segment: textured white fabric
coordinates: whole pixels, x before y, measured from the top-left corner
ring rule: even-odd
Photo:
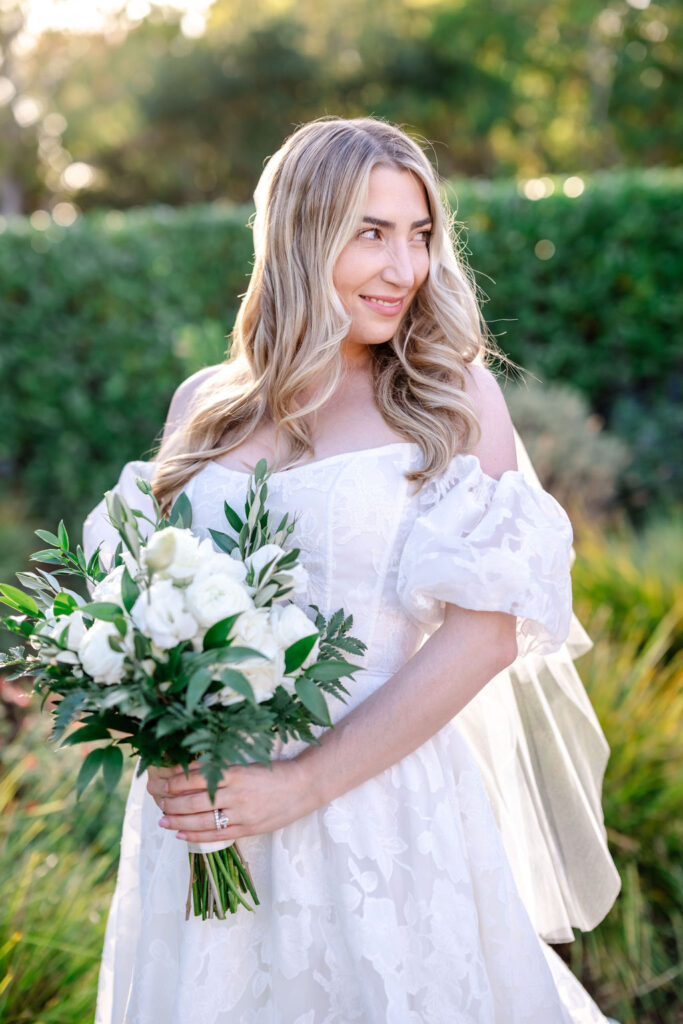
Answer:
[[[573,613],[568,638],[559,650],[545,656],[531,655],[519,659],[494,678],[458,716],[458,725],[477,761],[519,890],[538,933],[549,942],[570,942],[575,928],[591,930],[604,918],[620,890],[620,879],[608,849],[601,805],[602,782],[610,750],[573,662],[594,645]],[[514,431],[519,470],[531,486],[542,488],[520,436]]]
[[[539,940],[518,892],[476,762],[456,719],[398,764],[322,808],[274,833],[240,840],[263,904],[255,914],[242,913],[225,922],[183,921],[188,867],[184,844],[157,826],[159,813],[141,778],[133,782],[125,816],[120,869],[105,940],[97,1012],[98,1024],[496,1024],[587,1024],[605,1020],[576,980]],[[315,602],[326,615],[341,605],[354,616],[353,632],[369,645],[346,705],[329,700],[335,722],[379,687],[417,651],[437,622],[444,591],[441,564],[466,573],[479,603],[489,587],[496,609],[502,603],[523,621],[517,637],[524,643],[560,650],[570,625],[569,549],[572,530],[561,508],[549,495],[535,493],[522,474],[509,472],[502,483],[485,476],[474,456],[456,456],[444,477],[416,493],[403,474],[422,458],[416,445],[401,443],[335,456],[273,475],[269,483],[269,503],[275,514],[301,512],[293,538],[310,573],[309,592],[296,598],[302,609]],[[198,535],[223,526],[223,500],[240,508],[246,492],[246,475],[210,463],[186,485]],[[444,528],[442,558],[435,561],[436,592],[415,560],[428,523]],[[85,536],[89,548],[108,528],[99,508],[86,521]],[[304,745],[294,742],[276,747],[276,757],[294,757]],[[119,485],[124,494],[140,465],[123,472]],[[455,579],[459,603],[471,608],[465,588]],[[514,504],[515,520],[506,515],[499,494]],[[538,567],[538,586],[526,563],[531,557]],[[502,556],[492,561],[485,536]],[[469,555],[462,532],[475,536]],[[461,506],[471,510],[467,519],[457,518]],[[473,510],[473,494],[484,506]]]

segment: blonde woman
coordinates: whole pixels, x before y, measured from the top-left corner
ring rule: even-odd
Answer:
[[[276,469],[268,488],[271,507],[301,513],[294,538],[310,575],[309,592],[296,599],[305,612],[316,603],[325,614],[341,605],[354,616],[354,633],[369,645],[347,704],[329,708],[336,727],[318,731],[322,745],[280,744],[271,770],[261,765],[233,766],[224,774],[213,806],[197,771],[154,770],[133,782],[125,815],[119,875],[105,939],[97,1012],[98,1024],[582,1024],[606,1020],[587,994],[541,939],[521,893],[490,803],[506,784],[499,767],[489,762],[488,795],[475,756],[487,758],[470,720],[471,747],[457,717],[485,686],[522,662],[560,652],[572,626],[570,564],[572,527],[559,504],[518,468],[515,433],[498,383],[481,358],[491,352],[470,276],[455,251],[435,172],[418,145],[398,129],[375,119],[324,118],[300,127],[269,161],[256,190],[255,266],[236,321],[230,359],[189,378],[175,394],[156,460],[126,465],[117,487],[139,505],[134,476],[145,472],[164,508],[184,489],[193,504],[194,527],[202,537],[222,525],[224,500],[240,504],[249,474],[262,456]],[[256,913],[205,922],[185,919],[186,839],[204,842],[239,838],[262,902]],[[100,504],[84,524],[87,549],[112,540]],[[216,832],[214,805],[228,817],[228,828]]]

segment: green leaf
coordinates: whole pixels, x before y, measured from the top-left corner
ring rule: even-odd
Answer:
[[[226,534],[210,528],[209,531],[215,543],[219,549],[229,554],[238,546],[235,540]]]
[[[324,697],[321,691],[315,684],[312,679],[305,677],[301,677],[296,680],[295,689],[297,694],[305,706],[318,721],[326,725],[331,725],[328,708]]]
[[[324,680],[334,680],[359,670],[360,666],[352,664],[344,660],[337,660],[331,659],[319,663],[306,670],[308,675],[311,679]]]
[[[125,610],[130,612],[140,593],[140,589],[131,576],[126,566],[123,573],[121,583],[122,602]]]
[[[180,528],[190,528],[192,524],[192,508],[190,500],[185,492],[182,490],[172,507],[169,517],[169,524]]]
[[[85,692],[80,690],[70,692],[57,704],[53,711],[53,717],[52,740],[59,739],[68,725],[72,722],[86,698]]]
[[[254,705],[258,703],[251,685],[245,676],[240,672],[234,669],[226,668],[219,673],[223,684],[231,687],[237,693],[244,697]]]
[[[0,603],[7,605],[9,607],[29,615],[43,617],[35,600],[18,588],[7,584],[0,584],[0,593],[4,596],[0,598]]]
[[[344,617],[344,612],[342,607],[335,612],[330,620],[328,628],[329,634],[335,634],[339,630],[342,625]]]
[[[290,674],[300,667],[312,650],[318,637],[318,632],[300,639],[285,649],[285,673]]]
[[[48,531],[39,529],[34,531],[36,535],[42,540],[51,545],[58,547],[60,543],[59,538],[55,534]]]
[[[114,791],[118,783],[122,773],[123,767],[123,754],[119,747],[113,745],[103,748],[102,769],[104,781],[106,790],[110,793]]]
[[[94,618],[106,621],[113,622],[122,615],[122,608],[118,605],[112,602],[91,602],[81,606],[80,610],[84,613],[86,613]]]
[[[33,553],[30,557],[30,561],[34,561],[48,564],[63,565],[63,560],[61,554],[57,551],[53,549],[46,549]]]
[[[85,725],[68,735],[62,742],[61,746],[69,746],[77,744],[81,742],[92,742],[111,738],[108,729],[102,724],[97,722]]]
[[[200,668],[191,676],[186,693],[186,706],[188,710],[192,710],[199,702],[211,685],[212,679],[212,674],[207,668]]]
[[[161,738],[177,730],[180,726],[180,722],[175,716],[167,714],[157,722],[155,729],[155,735],[157,738]]]
[[[99,770],[103,763],[105,748],[97,748],[89,753],[83,762],[76,781],[76,794],[78,799]]]
[[[80,543],[77,547],[76,557],[79,567],[83,572],[87,572],[87,564],[84,551]]]
[[[227,617],[219,621],[209,628],[203,640],[203,650],[205,651],[221,647],[226,646],[227,642],[227,638],[233,625],[241,612]]]
[[[60,548],[64,551],[69,551],[69,540],[67,531],[62,519],[59,524],[57,534]]]
[[[77,606],[77,603],[73,596],[64,592],[61,592],[56,595],[53,604],[54,612],[55,616],[69,615]]]
[[[224,504],[224,510],[226,518],[235,531],[239,533],[242,529],[244,525],[243,521],[238,514],[226,501]]]
[[[126,619],[122,616],[117,616],[113,621],[116,628],[121,637],[125,637],[127,632],[127,624]]]

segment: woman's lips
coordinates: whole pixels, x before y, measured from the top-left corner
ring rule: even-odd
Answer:
[[[384,316],[394,316],[401,311],[403,305],[404,299],[400,298],[393,301],[388,299],[384,299],[378,302],[378,297],[369,297],[361,295],[360,297],[364,303],[378,313]]]

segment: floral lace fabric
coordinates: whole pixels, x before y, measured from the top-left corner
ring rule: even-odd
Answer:
[[[591,1024],[606,1020],[576,980],[538,937],[511,866],[475,756],[456,718],[408,757],[329,804],[275,832],[240,840],[262,902],[255,914],[239,913],[227,921],[184,921],[188,866],[185,845],[157,826],[159,811],[146,791],[144,777],[133,782],[126,808],[118,879],[107,929],[98,996],[97,1024],[481,1024]],[[443,601],[517,614],[519,650],[544,654],[561,649],[571,624],[570,523],[555,499],[510,470],[498,482],[484,475],[475,456],[456,456],[445,476],[416,493],[403,474],[421,457],[417,446],[401,443],[328,458],[273,475],[269,483],[269,503],[275,513],[300,512],[293,537],[310,575],[309,593],[296,597],[304,611],[313,602],[327,615],[341,605],[354,616],[353,632],[369,645],[347,703],[328,701],[336,722],[409,660],[443,616]],[[223,500],[239,508],[246,490],[247,475],[210,463],[185,486],[194,509],[194,529],[202,536],[223,527]],[[100,503],[83,526],[86,549],[113,541]],[[117,487],[133,504],[144,505],[133,476],[152,474],[150,464],[128,464]],[[278,745],[275,757],[295,757],[302,744]]]

